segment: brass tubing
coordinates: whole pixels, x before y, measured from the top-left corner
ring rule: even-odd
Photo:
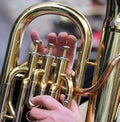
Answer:
[[[65,82],[67,91],[65,101],[64,99],[63,105],[69,108],[71,103],[71,101],[73,98],[73,94],[74,88],[72,78],[67,76],[68,75],[62,74],[60,76],[60,80],[61,82]]]
[[[33,79],[31,82],[31,84],[29,88],[30,90],[28,96],[28,103],[27,104],[28,108],[32,108],[34,106],[31,102],[31,98],[34,97],[36,86],[37,84],[41,84],[41,81],[39,81],[39,76],[43,77],[44,73],[44,70],[40,69],[36,69],[34,74]],[[46,83],[45,86],[47,85]]]
[[[39,16],[47,14],[56,14],[68,17],[69,18],[77,25],[81,33],[82,40],[84,41],[84,50],[82,54],[82,55],[84,54],[83,58],[79,60],[83,60],[80,62],[85,62],[85,58],[87,59],[88,54],[89,56],[90,47],[91,49],[92,34],[90,26],[84,16],[74,9],[73,8],[63,4],[59,3],[52,2],[48,2],[46,3],[38,3],[30,7],[23,12],[16,21],[12,29],[9,40],[8,49],[6,53],[5,59],[3,67],[1,76],[0,91],[4,90],[3,89],[3,84],[7,82],[7,77],[10,71],[18,64],[19,54],[19,49],[21,48],[22,38],[23,38],[25,29],[32,20]],[[86,64],[82,63],[85,64],[80,66],[82,67],[78,70],[83,69],[83,66]],[[80,74],[80,71],[78,71],[78,74]]]
[[[99,69],[99,76],[97,77],[101,77],[100,76],[105,69],[108,64],[118,55],[120,55],[120,0],[107,0],[107,6],[105,19],[103,25],[102,34],[100,42],[104,45],[104,50],[101,59]],[[113,70],[111,74],[108,79],[109,82],[105,85],[101,92],[102,93],[97,96],[97,101],[95,107],[97,104],[97,108],[95,112],[95,122],[112,122],[116,120],[112,119],[110,119],[114,116],[115,117],[114,111],[116,111],[117,110],[115,106],[119,104],[119,100],[115,98],[117,97],[116,96],[119,91],[120,82],[119,81],[119,73],[120,65],[118,64]]]
[[[88,60],[88,58],[90,51],[92,39],[92,34],[90,26],[88,22],[84,16],[74,9],[64,4],[52,2],[47,2],[45,3],[38,3],[30,7],[23,12],[18,18],[15,22],[15,23],[11,31],[10,38],[9,36],[9,41],[7,49],[3,66],[0,79],[0,90],[1,96],[4,96],[4,93],[6,88],[5,83],[6,85],[8,81],[7,80],[9,73],[18,65],[18,61],[21,47],[22,41],[24,34],[26,28],[31,21],[40,16],[48,14],[55,14],[64,16],[72,20],[78,27],[81,33],[82,40],[84,43],[83,50],[82,54],[80,51],[81,57],[80,59],[79,57],[78,63],[79,61],[82,63],[81,68],[77,69],[77,74],[78,80],[76,81],[79,81],[81,73],[84,68],[86,60]],[[31,76],[32,70],[28,71],[30,72],[28,77],[30,78]],[[3,102],[3,98],[0,99],[0,104],[4,103]],[[2,108],[0,108],[1,109],[0,111],[2,111]],[[8,92],[10,92],[9,90]],[[78,86],[78,83],[77,84]]]
[[[77,26],[81,34],[81,39],[82,43],[80,46],[80,50],[78,56],[77,64],[75,70],[75,74],[72,78],[66,75],[65,72],[67,64],[67,61],[65,60],[66,50],[61,58],[61,61],[58,69],[60,69],[55,73],[59,75],[56,77],[55,84],[53,80],[50,88],[51,96],[55,97],[55,93],[58,89],[59,92],[59,85],[63,84],[65,83],[67,91],[66,99],[64,102],[65,106],[69,106],[69,102],[72,98],[73,93],[77,102],[79,103],[80,96],[90,95],[90,101],[88,107],[88,111],[86,119],[86,122],[112,122],[116,120],[115,115],[119,104],[120,96],[119,97],[120,85],[119,73],[120,67],[120,24],[120,0],[107,0],[107,5],[106,16],[103,25],[102,31],[102,35],[98,51],[98,55],[97,59],[94,63],[89,61],[89,55],[91,47],[92,37],[92,33],[89,24],[83,15],[71,7],[64,4],[59,3],[51,2],[38,3],[30,7],[23,12],[16,21],[12,29],[9,40],[8,49],[6,53],[4,64],[2,70],[0,88],[1,95],[0,98],[1,112],[0,117],[1,115],[1,121],[5,116],[12,119],[16,116],[5,115],[1,114],[8,108],[3,109],[6,104],[10,109],[11,113],[11,115],[15,115],[13,107],[11,101],[11,95],[9,95],[10,90],[13,78],[16,73],[15,71],[22,73],[27,72],[28,74],[24,80],[21,94],[23,99],[20,99],[18,103],[18,108],[16,109],[18,113],[18,117],[16,118],[15,122],[20,121],[20,111],[23,107],[25,103],[24,102],[29,82],[33,85],[30,88],[29,101],[31,97],[33,97],[36,84],[39,84],[41,88],[41,93],[39,94],[44,94],[45,88],[46,90],[47,85],[50,85],[49,76],[52,65],[55,69],[57,65],[53,60],[51,55],[52,53],[52,47],[50,51],[43,61],[40,60],[36,57],[31,58],[28,63],[28,68],[25,66],[18,67],[18,62],[21,45],[25,30],[29,23],[36,18],[40,16],[48,14],[52,14],[61,15],[66,17],[73,21]],[[93,86],[86,89],[82,89],[82,86],[87,65],[91,65],[95,66],[93,82]],[[40,69],[36,69],[38,64],[38,63],[43,67]],[[22,71],[17,71],[17,68],[21,68]],[[38,45],[36,45],[36,51],[38,51]],[[75,88],[73,88],[73,83],[74,81]],[[39,80],[39,76],[40,76],[42,80]],[[8,98],[8,106],[6,102]],[[33,82],[31,82],[32,78],[33,78]],[[47,68],[49,70],[47,73]],[[34,75],[34,79],[32,76]],[[50,55],[51,57],[47,56]]]
[[[47,88],[50,75],[51,71],[52,65],[55,59],[55,56],[53,56],[53,50],[55,45],[54,45],[51,43],[49,43],[49,49],[48,54],[43,55],[43,59],[42,66],[41,67],[44,72],[44,73],[41,78],[42,79],[38,82],[40,89],[40,93],[38,94],[44,95],[42,94],[47,94],[45,93],[47,90]],[[37,79],[39,78],[35,78],[33,79]],[[41,75],[41,74],[42,73],[38,74]]]
[[[120,0],[106,0],[106,13],[105,18],[103,24],[102,31],[102,35],[100,41],[99,49],[98,50],[98,54],[96,62],[97,62],[97,66],[95,69],[93,77],[93,84],[95,84],[96,83],[108,64],[118,55],[120,54],[120,17]],[[118,92],[119,83],[118,80],[119,74],[118,76],[119,69],[119,65],[117,65],[116,68],[114,68],[112,72],[108,78],[108,81],[100,93],[97,95],[96,94],[91,97],[90,98],[88,107],[87,112],[88,110],[86,118],[88,118],[86,122],[90,122],[88,121],[95,122],[112,122],[115,120],[110,119],[110,117],[115,115],[110,115],[110,113],[114,114],[113,109],[114,107],[114,112],[116,107],[114,105],[118,104],[119,102],[115,97]],[[94,118],[91,120],[89,120],[89,118]],[[91,110],[92,107],[92,112]]]
[[[13,102],[8,100],[12,98],[9,98],[9,95],[11,91],[10,91],[13,80],[14,77],[19,73],[27,73],[28,72],[28,68],[26,67],[17,67],[9,74],[8,78],[8,82],[9,83],[5,84],[6,88],[4,94],[2,95],[5,95],[0,97],[2,97],[1,100],[2,100],[0,106],[1,104],[1,110],[0,111],[1,115],[0,116],[0,121],[2,122],[2,121],[4,118],[5,117],[11,118],[9,117],[14,118],[15,118],[16,114],[15,116],[15,112],[12,106],[9,106],[11,104],[8,104],[9,109],[11,110],[8,110],[12,113],[10,113],[11,115],[10,116],[4,115],[2,113],[7,114],[3,112],[5,112],[5,107],[7,106],[7,102],[11,102],[9,103]]]
[[[106,68],[98,80],[98,82],[91,87],[85,89],[79,88],[75,88],[74,90],[74,94],[77,95],[83,96],[92,95],[97,93],[100,92],[100,91],[104,86],[107,82],[110,82],[107,80],[109,76],[113,70],[114,67],[119,63],[120,63],[120,55],[116,57]]]
[[[63,52],[62,56],[58,57],[57,58],[56,68],[53,80],[53,83],[50,88],[50,95],[55,98],[58,99],[54,96],[59,96],[57,94],[57,90],[58,90],[61,84],[61,74],[65,74],[66,72],[67,67],[68,63],[68,58],[66,56],[67,52],[69,48],[69,46],[63,46]]]
[[[15,110],[16,116],[13,120],[13,122],[21,122],[21,120],[22,116],[25,103],[26,98],[27,96],[26,97],[28,88],[30,81],[30,79],[28,78],[27,78],[23,79],[23,80],[20,91],[19,96],[19,97]]]

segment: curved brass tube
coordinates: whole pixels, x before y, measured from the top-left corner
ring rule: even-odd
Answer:
[[[83,96],[92,95],[97,93],[100,92],[100,91],[104,86],[107,82],[110,82],[107,80],[109,76],[113,70],[113,69],[120,61],[120,55],[118,56],[114,59],[113,60],[106,68],[96,83],[97,84],[95,84],[91,87],[85,89],[79,88],[75,88],[74,91],[75,96],[76,95]]]
[[[103,88],[103,86],[111,81],[107,81],[108,77],[112,72],[113,68],[120,62],[120,47],[119,43],[120,37],[119,33],[120,31],[120,19],[119,17],[120,13],[119,11],[120,7],[119,0],[107,0],[107,12],[104,24],[103,25],[103,32],[100,43],[97,60],[96,59],[95,63],[89,61],[89,55],[91,50],[92,38],[92,32],[89,24],[85,17],[80,13],[71,7],[67,5],[60,3],[50,2],[38,3],[30,7],[23,12],[18,18],[15,22],[11,32],[8,45],[8,49],[6,53],[5,59],[0,79],[0,122],[5,122],[6,118],[11,119],[15,122],[21,121],[22,111],[23,113],[24,104],[29,104],[30,107],[32,107],[30,100],[34,95],[36,85],[39,85],[39,89],[41,95],[46,93],[47,84],[51,88],[47,92],[51,94],[51,96],[55,97],[60,84],[60,89],[65,86],[67,90],[66,89],[67,94],[64,103],[65,106],[69,106],[69,105],[73,96],[79,105],[80,100],[80,96],[90,95],[90,107],[88,107],[89,112],[86,121],[87,122],[101,121],[100,118],[103,118],[103,121],[105,122],[107,114],[104,115],[101,113],[101,110],[98,111],[97,115],[95,115],[93,111],[94,111],[98,92]],[[62,56],[58,58],[58,63],[54,62],[54,58],[55,58],[52,54],[53,47],[52,43],[48,54],[44,55],[44,60],[42,61],[39,59],[40,55],[38,51],[39,41],[35,40],[35,49],[30,55],[27,65],[18,66],[19,55],[22,41],[24,34],[25,30],[30,22],[34,20],[34,19],[38,17],[47,14],[52,14],[61,15],[66,17],[74,22],[77,26],[81,34],[81,38],[82,42],[80,46],[80,51],[79,51],[77,63],[75,69],[75,74],[73,77],[65,75],[68,61],[66,54],[68,47],[64,45],[64,50]],[[14,77],[19,74],[25,73],[26,74],[24,79],[22,79],[22,84],[20,92],[20,96],[18,99],[17,107],[13,110],[12,99],[12,93],[11,86],[13,82]],[[93,86],[86,89],[82,89],[83,82],[86,69],[87,65],[91,65],[95,66],[94,76],[93,81]],[[111,106],[116,108],[116,104],[118,104],[118,99],[119,93],[117,93],[119,85],[119,83],[117,83],[117,89],[112,89],[115,90],[116,95],[114,98],[114,105]],[[49,78],[51,70],[54,66],[55,70],[55,74],[51,85],[49,82]],[[117,78],[112,77],[112,80],[117,82],[118,80],[119,70],[119,66],[113,75],[117,74]],[[115,114],[114,110],[114,115],[110,114],[111,115],[106,122],[112,122]],[[100,103],[102,103],[104,96],[101,99]],[[110,105],[111,105],[110,103],[106,111],[107,112]],[[110,90],[106,90],[111,92],[112,96],[111,88]],[[97,108],[101,109],[101,105]],[[10,115],[6,115],[9,111]],[[112,61],[111,63],[111,59],[115,59]],[[38,65],[42,66],[38,68]],[[115,101],[117,98],[117,102]],[[93,116],[97,116],[96,118]],[[28,102],[26,103],[25,100]]]
[[[21,47],[22,39],[23,38],[25,29],[31,21],[35,19],[36,17],[41,16],[47,14],[56,14],[65,16],[69,18],[73,21],[75,22],[79,29],[81,33],[82,40],[83,40],[85,44],[84,48],[85,48],[83,52],[85,57],[87,58],[90,52],[89,52],[90,50],[92,38],[92,34],[90,26],[84,16],[77,11],[70,7],[66,5],[59,3],[50,2],[46,3],[38,3],[30,7],[23,12],[16,21],[12,29],[9,40],[9,44],[7,49],[8,49],[6,53],[5,60],[2,71],[1,78],[1,82],[0,86],[2,87],[3,85],[6,81],[7,76],[12,69],[18,64],[19,54],[20,51],[19,51]]]
[[[66,83],[67,89],[66,87],[67,90],[66,97],[63,103],[63,105],[69,108],[71,103],[71,101],[73,97],[74,87],[73,83],[72,78],[67,76],[68,75],[62,74],[61,75],[60,79]]]
[[[10,115],[8,115],[4,113],[4,115],[2,115],[6,118],[8,118],[12,119],[16,117],[15,111],[11,103],[12,91],[15,90],[11,88],[11,87],[13,83],[11,83],[15,81],[13,80],[17,74],[21,73],[25,73],[25,75],[28,71],[28,68],[27,67],[23,67],[19,66],[19,67],[14,68],[14,70],[11,70],[13,71],[9,74],[8,79],[8,83],[6,84],[6,88],[4,92],[4,96],[2,96],[3,98],[1,100],[1,111],[5,111],[6,107],[7,106],[8,106]],[[0,120],[1,122],[3,118],[0,118]]]
[[[55,14],[64,16],[68,18],[74,22],[77,26],[81,34],[82,41],[83,43],[83,47],[82,51],[79,52],[79,57],[78,62],[82,63],[83,64],[78,67],[80,68],[76,68],[76,75],[77,79],[80,79],[84,74],[83,72],[85,71],[86,63],[88,60],[89,55],[91,47],[92,37],[92,32],[89,24],[85,17],[80,13],[71,7],[67,5],[60,3],[50,2],[47,2],[43,3],[38,3],[32,6],[27,9],[19,16],[17,20],[16,20],[11,32],[8,45],[3,67],[2,69],[0,81],[0,90],[1,94],[0,99],[0,103],[1,105],[3,100],[2,96],[4,96],[5,86],[8,82],[7,80],[10,73],[16,66],[17,68],[19,56],[22,40],[26,28],[31,21],[40,16],[48,14]],[[24,78],[24,83],[29,82],[33,72],[32,67],[35,68],[35,66],[33,66],[34,62],[34,60],[33,58],[33,63],[31,64],[30,71],[28,71],[28,76],[25,80]],[[2,115],[0,116],[1,120],[5,118]],[[18,121],[19,117],[18,117],[13,121]],[[20,115],[21,117],[21,112],[17,112],[19,116]],[[21,106],[22,101],[22,97],[19,103],[20,103]],[[0,110],[2,114],[5,111]],[[20,107],[18,107],[17,110],[20,110]],[[24,90],[24,88],[22,92],[23,94]],[[32,83],[27,83],[30,84]],[[9,92],[8,90],[7,92]],[[36,64],[36,61],[35,62]],[[78,83],[77,84],[78,86]]]

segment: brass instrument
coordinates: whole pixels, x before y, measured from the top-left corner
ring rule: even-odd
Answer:
[[[64,103],[65,107],[69,107],[72,98],[76,99],[79,105],[80,100],[80,96],[90,95],[90,97],[86,119],[86,122],[111,122],[115,121],[116,113],[118,106],[120,98],[120,89],[119,85],[120,81],[119,75],[120,61],[120,49],[119,38],[120,40],[119,31],[119,10],[120,6],[119,0],[107,0],[107,8],[106,17],[103,26],[103,32],[102,37],[100,43],[97,60],[94,62],[89,62],[89,55],[91,50],[92,36],[92,32],[89,24],[85,17],[80,13],[71,7],[65,4],[52,2],[38,3],[32,6],[27,9],[19,16],[14,25],[11,32],[9,40],[8,49],[6,53],[5,59],[1,74],[0,85],[0,122],[4,122],[10,120],[14,122],[21,122],[22,115],[25,104],[30,108],[32,107],[30,102],[30,98],[38,94],[41,95],[48,94],[57,99],[60,93],[64,92],[66,97]],[[30,22],[39,16],[45,15],[47,14],[55,14],[64,16],[68,18],[74,22],[77,26],[81,34],[82,45],[79,52],[77,64],[75,70],[75,75],[68,76],[65,74],[68,61],[66,55],[68,48],[67,46],[62,47],[64,48],[63,55],[58,58],[58,63],[54,62],[55,58],[52,53],[54,46],[53,44],[49,44],[49,50],[48,54],[44,55],[41,61],[41,56],[38,51],[38,46],[40,42],[36,40],[34,46],[35,44],[35,49],[29,55],[29,59],[26,63],[19,65],[18,64],[19,55],[23,36],[26,28]],[[91,65],[95,66],[94,76],[93,81],[93,86],[86,89],[81,89],[84,81],[84,77],[87,65]],[[21,82],[21,86],[19,96],[17,103],[14,108],[13,101],[14,86],[17,81]],[[52,80],[49,77],[52,68],[55,68],[54,77]],[[98,97],[98,93],[102,88],[102,94],[101,92],[100,97]],[[109,99],[103,96],[106,94],[109,95]],[[107,101],[105,108],[103,102]],[[104,110],[107,114],[102,115]],[[114,83],[114,86],[110,85]],[[96,110],[96,105],[98,107]]]

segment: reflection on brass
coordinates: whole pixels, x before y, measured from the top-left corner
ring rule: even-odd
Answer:
[[[89,57],[90,51],[91,53],[92,35],[91,28],[88,22],[84,16],[73,8],[67,5],[59,3],[51,2],[38,3],[32,6],[27,9],[19,16],[14,25],[11,32],[9,40],[8,49],[6,52],[5,60],[3,66],[1,74],[0,85],[0,122],[6,122],[10,119],[14,122],[21,122],[22,115],[24,112],[24,106],[26,105],[30,109],[34,106],[30,101],[33,96],[39,95],[43,95],[47,94],[59,100],[60,94],[65,94],[65,99],[63,103],[68,109],[71,103],[71,99],[75,99],[79,105],[81,96],[89,95],[90,96],[87,115],[86,118],[86,122],[114,122],[116,118],[116,113],[118,106],[120,98],[119,87],[120,80],[119,76],[120,60],[120,46],[119,42],[120,38],[119,33],[120,32],[119,5],[120,5],[119,0],[107,0],[107,8],[106,17],[103,26],[103,31],[98,52],[98,56],[96,62],[90,62]],[[74,75],[69,76],[66,74],[66,70],[69,60],[66,55],[69,50],[69,46],[63,46],[63,53],[60,57],[56,57],[52,54],[55,45],[49,43],[49,49],[48,54],[40,55],[38,50],[38,46],[40,42],[36,39],[34,42],[35,47],[33,51],[29,53],[29,60],[25,63],[18,65],[20,51],[22,40],[24,35],[24,31],[31,21],[38,17],[47,14],[55,14],[64,16],[73,21],[77,26],[80,32],[81,36],[82,43],[81,43]],[[91,87],[86,89],[82,88],[84,80],[86,69],[88,65],[94,66],[94,72],[93,83]],[[21,82],[20,90],[18,99],[15,106],[13,102],[14,100],[15,85],[19,82]],[[53,70],[52,78],[50,77]]]

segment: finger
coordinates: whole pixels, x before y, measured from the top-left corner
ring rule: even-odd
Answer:
[[[52,43],[54,46],[55,47],[56,47],[56,37],[57,39],[56,33],[52,32],[48,34],[48,43]],[[52,54],[55,55],[55,50],[54,52],[55,49],[54,47]],[[49,47],[48,45],[48,49],[49,51]]]
[[[73,100],[72,99],[71,104],[70,110],[78,114],[79,112],[80,114],[79,108],[75,100]]]
[[[70,48],[67,54],[69,58],[70,57],[71,59],[71,55],[73,59],[73,57],[76,49],[76,45],[77,39],[75,36],[71,35],[69,35],[67,39],[67,43],[66,41],[67,45],[67,46],[71,47]]]
[[[40,38],[38,32],[36,30],[32,29],[30,33],[32,41],[36,40],[40,40]]]
[[[81,114],[78,106],[75,100],[72,100],[70,110],[75,113],[75,115],[79,117],[79,121],[81,122],[85,122],[84,121],[82,114]]]
[[[52,43],[52,44],[56,45],[56,33],[52,32],[53,33],[49,33],[48,36],[48,43]]]
[[[31,36],[32,41],[38,40],[41,41],[41,40],[37,31],[33,29],[32,29],[30,34]],[[39,45],[39,52],[40,54],[44,54],[45,50],[44,46],[41,42]]]
[[[66,67],[68,67],[66,73],[68,74],[66,75],[70,75],[74,72],[73,71],[72,69],[75,57],[76,49],[76,43],[77,45],[76,41],[77,43],[77,38],[75,36],[71,35],[69,35],[67,39],[67,46],[71,47],[70,48],[67,53],[67,57],[69,60],[68,66]]]
[[[61,103],[60,103],[56,100],[50,96],[46,95],[40,95],[42,96],[37,96],[33,98],[32,98],[31,102],[35,105],[37,106],[38,105],[43,106],[47,109],[52,110],[61,110],[63,107]]]
[[[33,107],[35,108],[32,108],[29,114],[30,121],[31,120],[33,121],[38,120],[42,120],[50,116],[51,116],[51,112],[47,110],[38,108]]]
[[[56,44],[56,48],[57,52],[56,51],[57,56],[61,56],[63,53],[63,46],[66,45],[66,42],[68,35],[66,32],[63,32],[59,33]]]
[[[60,101],[63,105],[65,99],[65,95],[63,94],[61,94],[60,97]]]

